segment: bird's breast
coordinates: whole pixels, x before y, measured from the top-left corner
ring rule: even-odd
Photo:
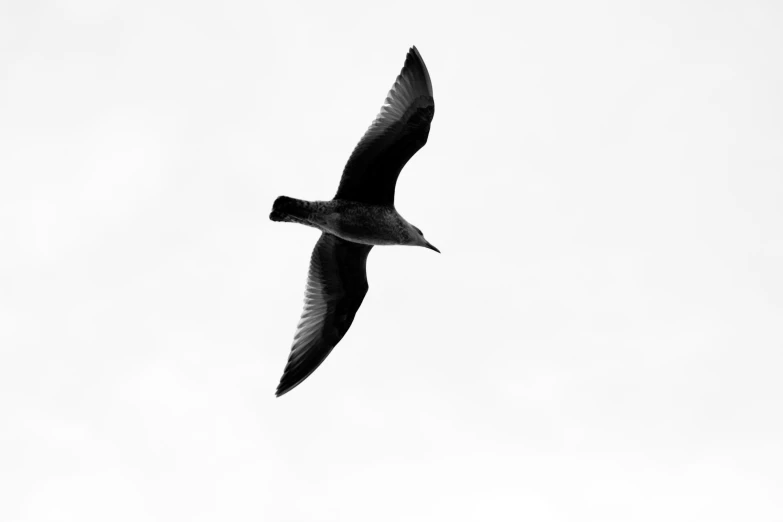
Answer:
[[[393,207],[389,207],[344,201],[332,201],[335,203],[326,217],[323,229],[346,240],[365,244],[380,245],[387,245],[402,244],[405,240],[405,222]]]

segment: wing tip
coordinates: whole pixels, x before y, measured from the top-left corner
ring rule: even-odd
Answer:
[[[292,378],[292,376],[289,372],[285,371],[276,389],[275,393],[275,397],[279,398],[289,392],[295,388],[305,380],[312,372],[307,373],[304,377],[298,376],[298,378]]]
[[[406,61],[413,59],[423,64],[423,59],[420,53],[415,45],[414,45],[410,47],[406,57]]]
[[[321,363],[322,361],[317,364],[312,368],[306,371],[302,371],[301,367],[294,363],[289,358],[289,362],[287,363],[275,392],[275,397],[281,397],[295,388],[308,378]]]
[[[433,96],[432,84],[428,70],[420,53],[415,45],[410,47],[405,62],[402,75],[407,68],[409,70],[415,75],[420,77],[424,84],[423,86],[429,95]],[[413,71],[416,67],[420,71]]]
[[[275,392],[275,397],[278,398],[284,395],[294,387],[288,387],[284,388],[280,385],[279,384]]]

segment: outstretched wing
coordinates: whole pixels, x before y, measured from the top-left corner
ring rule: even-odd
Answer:
[[[376,118],[354,150],[345,167],[335,199],[344,199],[372,204],[393,205],[396,182],[401,170],[414,154],[426,143],[434,113],[434,103],[432,85],[427,69],[415,45],[408,52],[403,69],[397,78]]]
[[[367,292],[366,261],[372,246],[347,241],[324,232],[316,244],[311,257],[303,312],[297,328],[289,358],[276,392],[276,396],[281,396],[295,387],[308,377],[325,359],[348,330]]]

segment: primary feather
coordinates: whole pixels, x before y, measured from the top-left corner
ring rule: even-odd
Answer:
[[[393,205],[396,182],[401,170],[410,159],[427,141],[431,122],[434,116],[434,102],[432,86],[428,71],[415,45],[409,51],[403,68],[388,94],[380,112],[355,148],[345,167],[335,199],[344,199],[379,205]]]

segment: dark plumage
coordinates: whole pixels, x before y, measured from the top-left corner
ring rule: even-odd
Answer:
[[[420,230],[401,217],[394,207],[394,194],[397,179],[401,170],[414,154],[426,143],[434,113],[434,101],[431,81],[425,65],[417,49],[413,46],[407,54],[404,66],[388,95],[380,112],[354,150],[346,165],[335,197],[330,201],[310,202],[282,196],[275,200],[270,217],[272,221],[293,222],[317,228],[323,232],[312,253],[303,313],[299,322],[288,361],[276,393],[278,397],[297,386],[318,367],[347,332],[368,289],[366,274],[366,259],[373,245],[413,245],[438,250],[425,240]]]

